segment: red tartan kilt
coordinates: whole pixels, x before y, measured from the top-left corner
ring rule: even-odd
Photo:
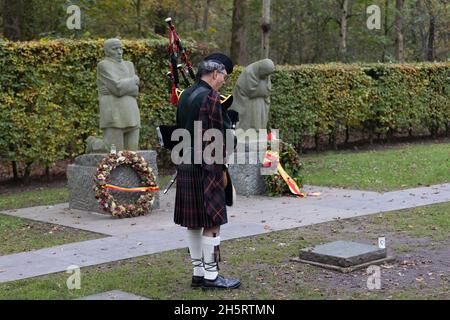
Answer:
[[[223,224],[227,222],[226,215],[223,220],[214,222],[207,214],[205,207],[204,200],[202,176],[202,168],[198,165],[188,165],[184,164],[178,166],[177,171],[176,190],[176,194],[174,216],[174,222],[184,227],[194,228],[211,227]]]

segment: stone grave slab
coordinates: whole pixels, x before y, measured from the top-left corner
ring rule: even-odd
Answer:
[[[360,243],[347,241],[336,241],[312,247],[301,249],[298,258],[291,260],[295,261],[344,272],[351,272],[351,271],[375,264],[379,264],[386,261],[392,260],[393,258],[387,255],[387,249],[385,248],[381,249],[376,246]]]

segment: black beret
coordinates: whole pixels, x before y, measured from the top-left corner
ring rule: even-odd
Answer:
[[[218,62],[224,65],[228,74],[231,74],[233,71],[233,63],[231,59],[229,57],[222,53],[214,53],[210,55],[206,57],[205,57],[204,61],[213,61]]]

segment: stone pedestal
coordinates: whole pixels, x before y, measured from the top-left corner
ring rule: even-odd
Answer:
[[[245,144],[239,142],[236,151],[229,160],[229,172],[237,194],[246,196],[251,195],[262,195],[266,194],[266,188],[264,180],[261,174],[262,163],[266,149],[260,150],[258,148],[257,141],[250,141]]]
[[[266,188],[265,183],[261,174],[261,164],[237,164],[231,165],[230,163],[229,167],[229,171],[233,185],[234,185],[237,194],[246,196],[251,195],[262,195],[266,194]]]
[[[74,164],[69,165],[67,169],[67,175],[69,190],[69,208],[105,214],[109,214],[102,209],[94,195],[94,177],[98,164],[108,154],[85,154],[76,158]],[[140,186],[140,180],[137,174],[129,166],[120,166],[111,172],[109,180],[112,184],[124,187],[133,187]],[[152,150],[137,151],[146,160],[153,171],[155,178],[158,184],[158,170],[156,160],[157,152]],[[134,203],[139,197],[141,193],[130,193],[113,190],[110,190],[111,194],[121,203]],[[159,208],[159,192],[157,192],[152,208],[155,209]]]

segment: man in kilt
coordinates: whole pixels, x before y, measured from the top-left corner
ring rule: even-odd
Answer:
[[[187,240],[193,268],[193,273],[191,286],[205,289],[231,289],[238,288],[242,282],[236,279],[228,279],[218,274],[220,257],[220,226],[227,223],[227,217],[225,189],[227,182],[231,183],[223,161],[206,164],[202,156],[199,162],[192,149],[189,163],[178,164],[177,171],[176,198],[175,202],[174,219],[175,223],[187,228]],[[199,64],[196,81],[194,85],[183,91],[178,104],[177,115],[177,127],[187,129],[191,136],[191,147],[194,146],[194,121],[200,121],[202,130],[202,137],[207,129],[218,129],[223,135],[223,143],[226,137],[225,130],[230,128],[230,121],[220,102],[220,96],[218,92],[225,83],[227,77],[233,70],[232,61],[225,55],[218,52],[207,57]],[[209,142],[203,142],[202,151]],[[225,156],[225,142],[222,146]]]

